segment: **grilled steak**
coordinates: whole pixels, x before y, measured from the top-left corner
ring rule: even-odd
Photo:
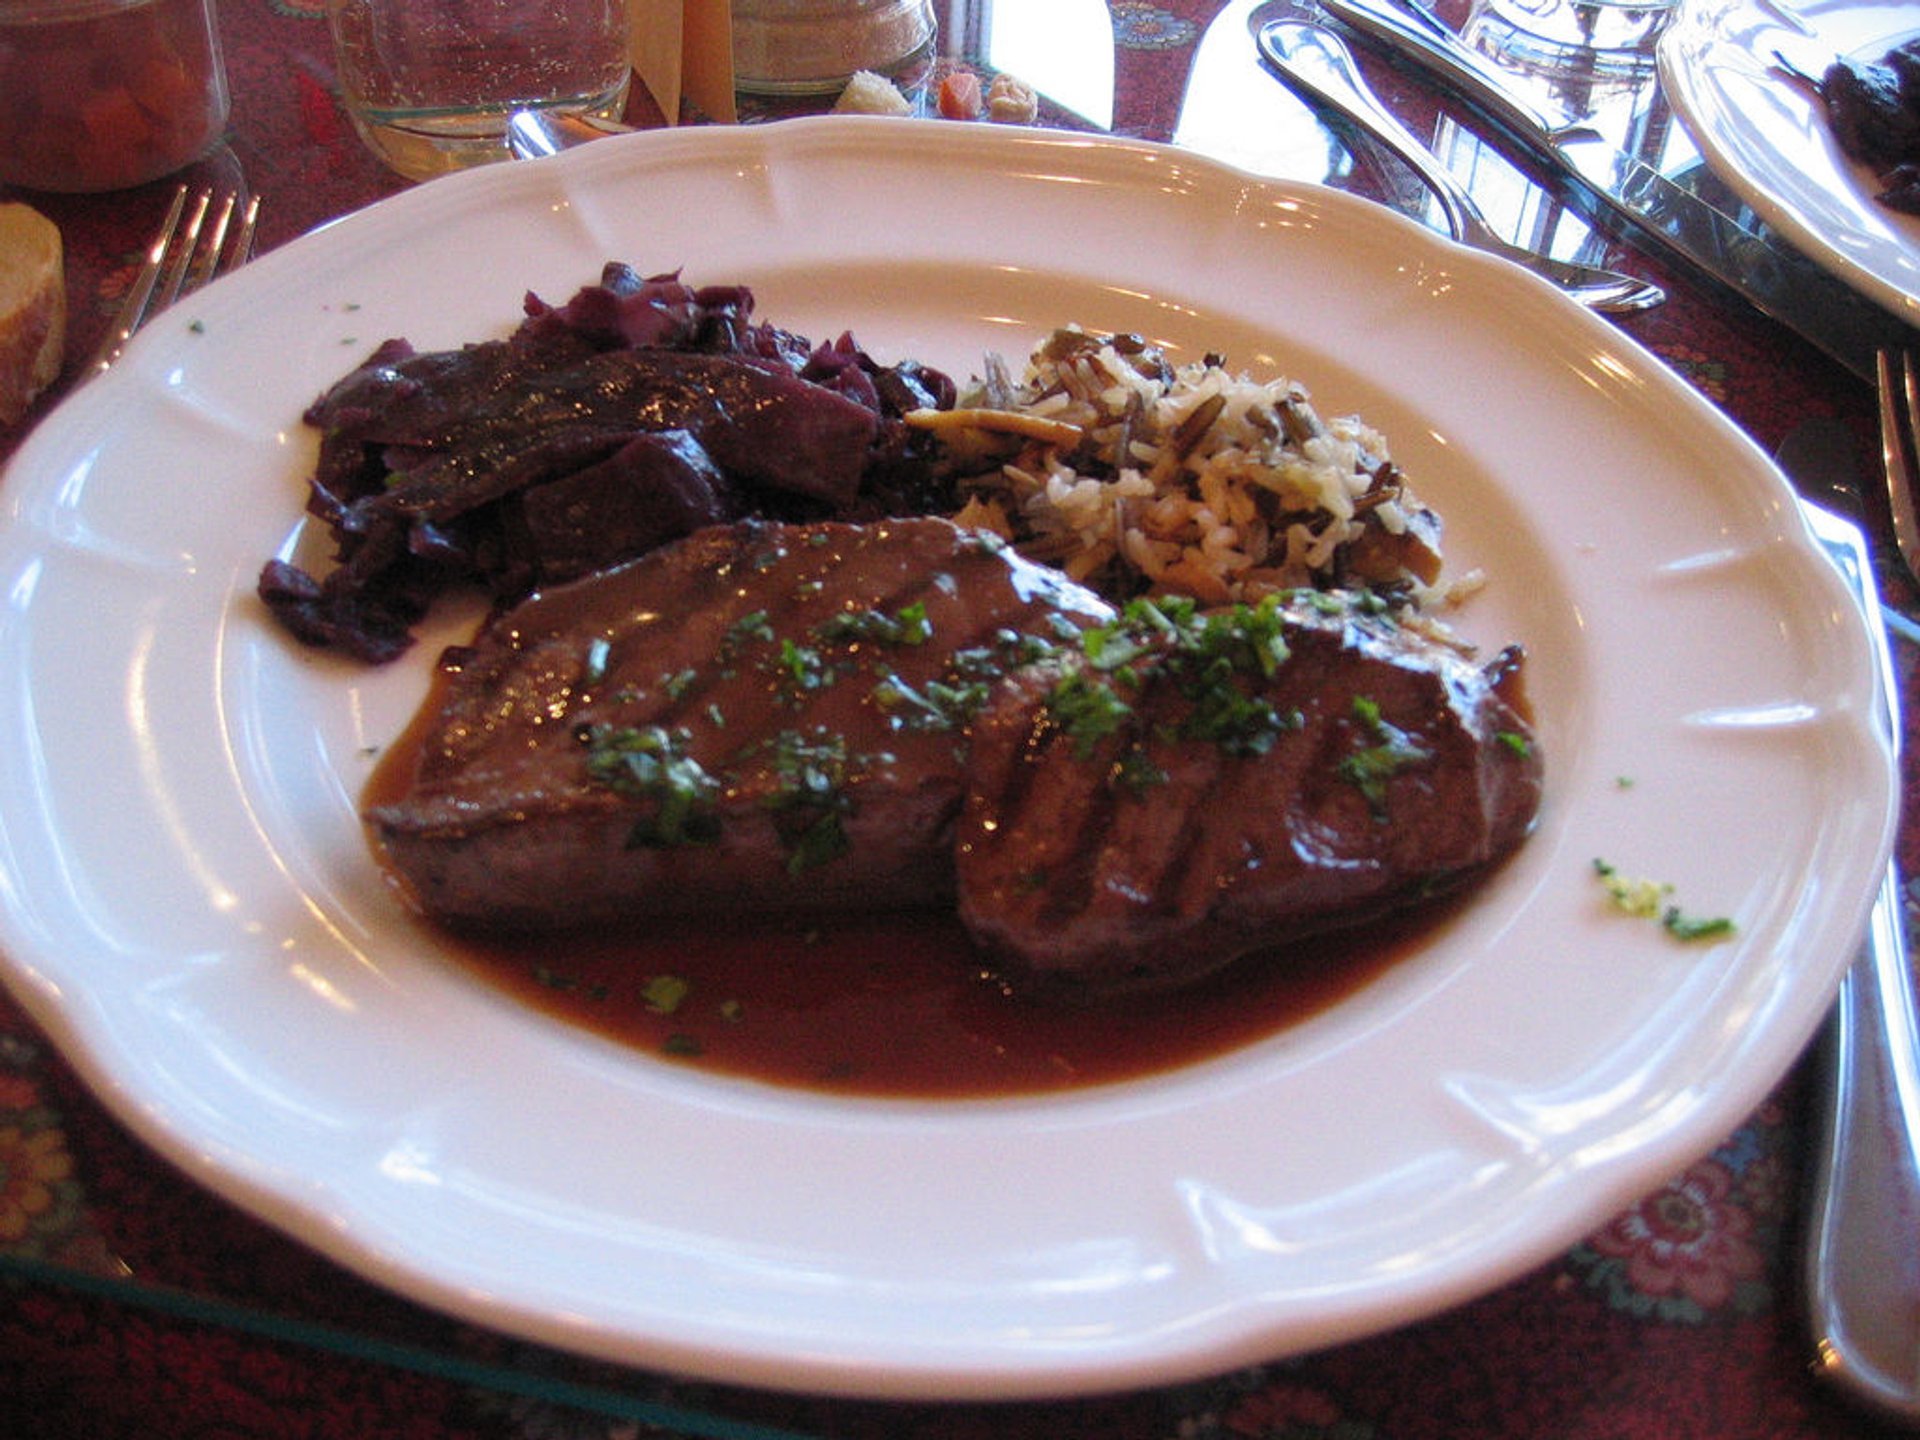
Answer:
[[[1414,902],[1491,864],[1525,837],[1539,804],[1542,768],[1518,694],[1518,652],[1485,666],[1356,602],[1323,597],[1199,612],[1190,602],[1136,602],[1119,615],[1086,590],[942,519],[872,525],[743,523],[708,528],[639,560],[544,592],[503,613],[449,660],[411,790],[368,814],[381,846],[429,915],[458,925],[541,929],[698,910],[797,912],[953,903],[981,950],[1007,974],[1092,991],[1189,980],[1248,953]]]
[[[1349,925],[1430,895],[1511,851],[1531,828],[1541,795],[1541,762],[1517,695],[1519,652],[1510,650],[1482,670],[1440,642],[1319,596],[1311,603],[1199,614],[1137,607],[1075,658],[1035,666],[1012,678],[977,722],[957,851],[960,912],[976,943],[1001,963],[1027,975],[1087,989],[1170,984],[1327,928]]]
[[[1055,626],[1101,622],[1112,612],[1088,592],[943,519],[912,519],[867,527],[749,522],[710,528],[628,564],[541,592],[490,622],[467,649],[449,653],[442,696],[408,793],[368,815],[381,846],[429,915],[457,924],[542,928],[706,907],[786,911],[937,903],[952,896],[952,827],[965,791],[965,727],[1001,673],[1057,639]]]

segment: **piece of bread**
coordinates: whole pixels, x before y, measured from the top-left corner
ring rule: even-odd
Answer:
[[[17,424],[35,397],[58,377],[64,357],[67,313],[63,249],[59,228],[37,211],[21,203],[0,203],[0,428]]]

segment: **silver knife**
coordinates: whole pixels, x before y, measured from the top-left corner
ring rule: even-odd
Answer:
[[[1417,0],[1319,0],[1322,8],[1393,59],[1410,63],[1489,122],[1589,203],[1625,220],[1635,235],[1656,242],[1665,253],[1725,286],[1865,380],[1874,379],[1876,353],[1882,348],[1914,344],[1915,331],[1834,277],[1780,239],[1742,221],[1589,129],[1547,114],[1517,94],[1502,69],[1470,47]]]
[[[1920,1218],[1920,1021],[1916,1021],[1913,979],[1904,945],[1898,873],[1890,865],[1874,906],[1865,947],[1844,978],[1821,1052],[1820,1143],[1814,1174],[1805,1257],[1805,1294],[1815,1374],[1881,1415],[1910,1425],[1920,1423],[1920,1318],[1914,1306],[1920,1263],[1911,1240]],[[1899,730],[1895,682],[1865,542],[1857,527],[1803,500],[1802,506],[1817,538],[1846,578],[1866,614],[1879,656],[1887,725],[1897,741]]]

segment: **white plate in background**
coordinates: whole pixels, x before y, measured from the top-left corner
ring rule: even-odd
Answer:
[[[1815,78],[1837,57],[1876,60],[1893,46],[1920,33],[1920,13],[1909,0],[1807,0],[1788,8],[1766,0],[1691,0],[1680,7],[1659,48],[1661,79],[1665,94],[1714,172],[1765,221],[1822,267],[1911,324],[1920,325],[1920,217],[1895,211],[1874,199],[1879,188],[1872,168],[1847,157],[1835,138],[1823,104],[1812,88],[1792,78],[1776,63],[1776,52]]]

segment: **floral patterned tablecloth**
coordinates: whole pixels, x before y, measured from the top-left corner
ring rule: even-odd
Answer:
[[[916,1405],[841,1402],[736,1391],[582,1361],[463,1325],[394,1299],[190,1183],[121,1129],[20,1011],[0,998],[0,1436],[271,1440],[535,1440],[662,1433],[727,1437],[1137,1437],[1141,1440],[1539,1440],[1799,1440],[1878,1434],[1875,1425],[1812,1381],[1797,1303],[1797,1245],[1809,1128],[1808,1080],[1797,1072],[1720,1147],[1532,1276],[1430,1321],[1339,1349],[1162,1390],[1048,1404]],[[224,0],[220,21],[236,100],[228,146],[206,165],[237,168],[267,200],[260,244],[270,246],[404,187],[359,146],[334,100],[320,0]],[[1874,452],[1868,387],[1758,316],[1635,257],[1630,266],[1670,284],[1670,304],[1621,323],[1770,450],[1807,420],[1837,420],[1856,435],[1864,468]],[[1218,0],[1112,0],[1118,81],[1114,129],[1159,141],[1173,133],[1195,48],[1222,7]],[[68,238],[74,354],[85,354],[125,287],[168,187],[108,197],[33,196]],[[1919,874],[1920,827],[1908,825],[1901,857]],[[639,96],[631,118],[657,120]]]

